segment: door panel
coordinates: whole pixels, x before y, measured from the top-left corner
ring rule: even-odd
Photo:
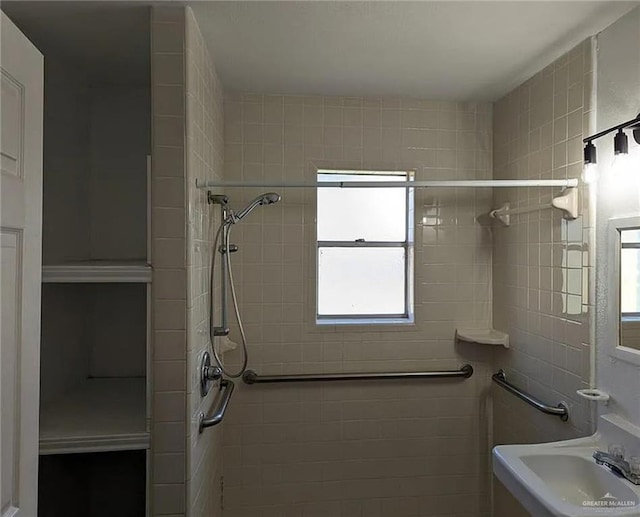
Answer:
[[[23,90],[8,73],[3,70],[1,80],[1,96],[2,116],[1,149],[0,151],[2,172],[13,175],[18,177],[22,177],[22,137],[24,132],[22,127],[23,119],[22,100],[23,102]]]
[[[18,377],[20,329],[18,324],[21,306],[20,301],[20,260],[19,253],[21,233],[2,230],[1,237],[1,289],[1,356],[1,385],[0,389],[2,409],[1,449],[2,461],[2,507],[3,513],[12,508],[18,507],[19,501],[17,484],[19,469],[17,462],[20,445],[19,440],[19,414],[20,402],[17,396],[19,392]]]
[[[1,129],[0,154],[0,262],[1,266],[0,357],[0,491],[0,516],[5,517],[37,517],[37,505],[40,323],[42,168],[43,68],[43,56],[4,14],[0,12],[1,24],[1,102],[0,107]]]

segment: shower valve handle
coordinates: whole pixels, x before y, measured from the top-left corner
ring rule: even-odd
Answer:
[[[220,379],[222,376],[222,372],[220,367],[208,366],[203,368],[202,374],[205,379],[209,381],[214,381]]]
[[[211,357],[208,351],[203,354],[200,369],[200,380],[201,396],[205,397],[208,393],[212,382],[221,379],[223,374],[221,367],[211,365]]]

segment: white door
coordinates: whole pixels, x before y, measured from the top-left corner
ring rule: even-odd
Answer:
[[[0,148],[0,217],[1,259],[0,282],[1,297],[0,324],[1,345],[0,350],[0,440],[1,444],[0,461],[0,517],[36,517],[37,506],[40,326],[41,282],[42,137],[43,115],[43,57],[38,51],[4,14],[0,12],[1,24],[1,90],[0,111],[1,125]]]

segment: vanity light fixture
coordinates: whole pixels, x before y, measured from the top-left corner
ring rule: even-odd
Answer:
[[[583,181],[588,184],[596,183],[598,178],[597,173],[597,153],[595,145],[590,141],[585,145],[584,152],[584,168],[582,176]]]
[[[629,145],[628,138],[622,129],[619,129],[614,138],[614,159],[611,168],[611,172],[617,177],[627,183],[632,179],[629,175],[631,174],[629,151]]]
[[[614,138],[614,151],[615,155],[628,154],[628,138],[624,132],[623,129],[619,129],[618,132]]]
[[[632,129],[635,142],[640,143],[640,113],[636,118],[615,126],[583,139],[584,146],[584,162],[583,181],[588,184],[597,181],[597,176],[596,165],[597,161],[596,154],[596,148],[593,141],[609,134],[613,132],[617,132],[614,138],[614,149],[615,157],[613,166],[614,172],[627,171],[629,145],[628,138],[625,132],[626,129]]]

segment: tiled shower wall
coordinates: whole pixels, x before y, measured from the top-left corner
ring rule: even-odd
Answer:
[[[489,230],[475,219],[490,209],[491,191],[482,189],[416,190],[415,297],[416,324],[404,326],[315,326],[315,191],[282,188],[282,202],[258,208],[233,228],[231,241],[241,248],[232,258],[249,345],[249,367],[260,373],[429,370],[456,369],[468,361],[477,371],[469,380],[403,381],[246,386],[240,382],[227,415],[224,432],[224,513],[225,517],[255,516],[424,516],[448,514],[468,517],[490,514],[488,427],[485,399],[489,384],[491,352],[481,346],[453,342],[455,325],[486,326],[491,319],[491,240]],[[225,179],[264,182],[283,180],[314,182],[317,168],[416,170],[416,179],[486,179],[491,177],[491,104],[434,102],[407,99],[234,95],[225,100]],[[228,189],[232,207],[239,208],[265,189]],[[234,351],[225,357],[237,365],[239,355]],[[240,342],[236,328],[231,337]]]
[[[151,516],[186,516],[186,446],[187,384],[186,380],[187,336],[186,318],[187,310],[186,208],[185,187],[186,174],[185,159],[185,112],[184,108],[185,88],[184,58],[185,8],[157,7],[152,9],[152,180],[151,188],[152,220],[151,224],[153,277],[152,298],[153,343],[152,348],[152,403],[151,484]]]
[[[591,348],[590,332],[594,301],[589,293],[594,271],[592,260],[593,222],[590,216],[588,189],[581,185],[580,215],[576,220],[567,221],[555,210],[534,210],[530,213],[512,216],[510,227],[495,226],[493,257],[494,326],[511,334],[511,350],[497,350],[494,356],[495,369],[504,368],[510,380],[550,404],[566,400],[570,409],[570,420],[565,423],[556,418],[538,412],[498,387],[491,388],[494,401],[494,440],[496,444],[537,442],[563,439],[589,434],[593,425],[588,403],[576,395],[576,389],[589,387]],[[494,105],[494,174],[496,179],[556,179],[579,178],[582,171],[582,139],[590,130],[593,73],[592,66],[591,40],[586,40],[500,100]],[[559,189],[496,189],[494,193],[495,206],[508,201],[512,207],[535,207],[549,202]],[[495,515],[513,517],[527,514],[496,480]]]
[[[198,434],[199,411],[208,412],[217,392],[214,386],[207,399],[201,399],[197,375],[201,355],[208,345],[207,333],[209,281],[208,267],[211,256],[213,226],[220,221],[214,207],[207,206],[205,191],[195,189],[196,179],[221,179],[223,164],[223,99],[222,88],[191,9],[182,7],[153,8],[152,68],[153,78],[153,130],[152,205],[154,332],[153,365],[152,516],[221,516],[221,492],[222,426]]]
[[[214,230],[220,224],[219,207],[207,204],[206,190],[196,189],[196,180],[222,180],[224,147],[223,143],[224,121],[223,89],[215,70],[212,57],[208,52],[192,10],[186,8],[186,95],[187,179],[186,183],[188,223],[187,246],[187,370],[190,376],[188,380],[188,414],[191,420],[187,429],[189,449],[187,456],[187,478],[190,515],[194,517],[220,517],[222,513],[221,505],[222,447],[222,425],[208,429],[199,435],[198,426],[200,412],[208,413],[218,391],[214,385],[206,398],[201,397],[199,379],[200,360],[206,349],[210,351],[208,330],[210,285],[209,276]],[[214,299],[220,299],[219,281],[215,283]],[[214,278],[219,279],[219,272]]]
[[[598,186],[597,252],[597,342],[603,345],[598,347],[597,374],[597,386],[611,395],[611,401],[608,407],[598,407],[601,413],[611,412],[621,416],[636,426],[640,425],[640,368],[638,364],[620,360],[612,360],[611,354],[619,342],[617,323],[618,304],[613,301],[615,296],[612,292],[618,270],[611,258],[613,244],[609,232],[612,218],[636,216],[640,215],[640,181],[636,173],[640,166],[640,146],[636,145],[632,135],[628,133],[629,139],[630,178],[626,178],[612,167],[614,157],[613,138],[608,137],[597,140],[599,180]],[[597,125],[594,132],[604,130],[636,116],[640,111],[640,97],[627,92],[640,92],[640,7],[636,7],[598,35],[597,57],[598,85]],[[628,325],[622,325],[625,346],[631,346],[640,349],[638,341],[630,344],[627,339],[629,330]]]

